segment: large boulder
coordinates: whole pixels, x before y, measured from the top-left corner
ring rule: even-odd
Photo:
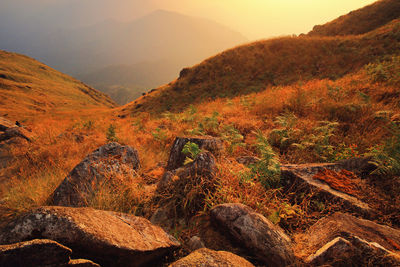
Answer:
[[[215,178],[217,171],[216,161],[213,155],[207,151],[199,154],[193,162],[171,172],[167,171],[157,186],[155,200],[160,208],[156,210],[151,219],[153,223],[160,225],[168,229],[175,226],[177,222],[184,218],[189,219],[196,215],[199,211],[204,209],[206,195],[215,190],[216,184]]]
[[[356,236],[350,236],[346,239],[342,237],[338,237],[326,244],[312,255],[309,256],[306,260],[307,263],[313,266],[320,266],[324,265],[331,266],[399,266],[400,262],[394,253],[387,250],[378,244],[373,242],[369,242]]]
[[[211,218],[216,221],[218,226],[232,235],[239,243],[243,245],[258,258],[270,266],[286,266],[294,263],[295,259],[291,244],[290,238],[285,234],[283,230],[276,226],[263,216],[255,212],[250,208],[244,205],[236,203],[217,205],[211,211]]]
[[[73,169],[70,173],[56,189],[50,197],[49,204],[53,205],[79,207],[86,206],[88,200],[95,192],[99,185],[105,182],[109,182],[112,186],[114,177],[121,176],[125,179],[132,178],[139,167],[140,163],[137,151],[133,148],[128,146],[123,146],[117,143],[109,143],[99,148],[89,155]]]
[[[338,212],[330,216],[323,218],[313,225],[301,239],[303,240],[302,247],[304,251],[309,251],[310,255],[337,237],[341,237],[348,239],[351,237],[357,237],[367,241],[376,243],[390,251],[396,251],[400,249],[400,230],[378,224],[369,220],[361,219],[345,213]]]
[[[142,266],[156,260],[180,246],[176,239],[166,233],[160,228],[153,225],[146,219],[126,214],[96,210],[89,208],[49,207],[41,207],[23,215],[8,225],[0,235],[0,244],[7,244],[40,238],[44,238],[54,240],[71,248],[74,252],[75,257],[90,259],[104,266]]]
[[[189,142],[194,143],[198,145],[200,149],[209,151],[216,156],[219,155],[222,149],[222,142],[219,138],[209,137],[205,137],[195,137],[191,138],[181,137],[177,137],[174,142],[171,149],[166,169],[170,171],[182,167],[187,156],[182,152],[185,145]]]
[[[216,267],[233,267],[237,266],[244,267],[251,267],[255,266],[243,258],[229,252],[221,251],[214,251],[206,248],[202,248],[195,251],[186,257],[183,258],[170,265],[170,267],[195,267],[199,266]]]
[[[0,266],[5,267],[13,267],[44,266],[53,265],[60,266],[66,264],[70,261],[70,255],[72,254],[72,250],[54,241],[50,240],[40,240],[36,239],[31,241],[23,242],[7,245],[0,245]]]

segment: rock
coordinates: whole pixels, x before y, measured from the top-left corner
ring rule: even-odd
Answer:
[[[198,236],[193,236],[188,242],[187,244],[188,248],[192,251],[194,251],[198,249],[205,248],[205,246],[204,244]]]
[[[375,166],[372,162],[372,157],[366,157],[362,158],[353,158],[345,160],[340,161],[336,164],[340,166],[338,167],[355,173],[358,175],[363,176],[367,175],[376,169],[376,164]]]
[[[295,259],[291,245],[291,239],[285,234],[283,230],[273,224],[263,216],[255,212],[250,208],[244,205],[235,203],[230,204],[224,204],[216,206],[211,211],[211,216],[223,229],[228,231],[240,244],[242,244],[258,258],[270,266],[286,266],[294,263]]]
[[[22,138],[28,141],[29,142],[31,142],[31,138],[30,137],[28,137],[32,135],[25,129],[24,128],[15,126],[16,127],[9,128],[5,130],[3,134],[0,134],[0,142],[8,140],[14,138]]]
[[[215,191],[215,178],[217,170],[216,162],[214,156],[209,152],[201,152],[193,162],[181,168],[175,170],[164,176],[157,188],[156,195],[157,201],[159,206],[162,207],[162,211],[158,211],[153,215],[152,220],[157,222],[157,224],[161,225],[167,229],[178,221],[184,218],[189,219],[199,211],[204,209],[204,205],[206,194]]]
[[[184,162],[186,158],[186,155],[182,153],[182,149],[184,148],[185,144],[189,142],[196,143],[200,149],[206,150],[217,156],[219,155],[222,149],[222,141],[219,139],[211,137],[199,137],[191,138],[177,137],[175,140],[170,152],[168,163],[166,169],[170,171],[182,167]]]
[[[260,159],[256,157],[250,156],[243,156],[236,158],[236,160],[239,164],[248,165],[254,164],[260,161]]]
[[[98,210],[87,208],[52,207],[42,207],[31,211],[20,217],[8,225],[0,235],[0,244],[8,244],[36,238],[45,238],[57,241],[71,248],[74,252],[74,256],[89,259],[105,266],[139,266],[144,265],[156,260],[180,246],[176,239],[166,233],[160,228],[151,224],[148,220],[130,215]]]
[[[16,126],[16,124],[8,120],[3,117],[0,117],[0,131],[4,131],[3,132],[7,130],[8,128],[12,128]]]
[[[376,243],[368,242],[358,237],[354,236],[347,240],[341,237],[338,237],[326,244],[315,253],[307,258],[306,263],[316,266],[326,265],[333,266],[373,266],[377,265],[394,266],[400,264],[400,261],[396,258],[394,254]]]
[[[336,213],[320,220],[309,229],[302,239],[303,240],[301,245],[302,249],[310,254],[312,254],[326,244],[338,237],[342,237],[350,242],[355,236],[359,239],[378,244],[388,251],[396,251],[400,249],[400,230],[394,229],[387,226],[381,225],[371,221],[357,218],[348,214],[342,213]]]
[[[71,206],[75,207],[86,206],[88,199],[93,196],[97,188],[102,182],[109,181],[112,183],[112,178],[117,175],[121,175],[126,179],[131,178],[135,175],[135,171],[139,168],[140,163],[137,151],[135,149],[128,146],[122,146],[117,143],[110,143],[101,147],[89,155],[70,172],[70,173],[56,189],[50,197],[48,202],[52,205],[65,206]]]
[[[343,165],[334,163],[327,163],[325,164],[312,164],[290,165],[282,165],[281,170],[282,180],[286,183],[286,187],[293,191],[293,190],[300,191],[317,191],[331,201],[341,203],[346,208],[368,216],[371,211],[369,205],[361,201],[354,196],[331,187],[328,183],[313,178],[318,174],[327,170],[337,172],[344,170]]]
[[[0,266],[5,267],[17,267],[34,266],[58,265],[66,264],[70,261],[70,257],[72,250],[54,241],[50,240],[42,239],[44,240],[35,239],[35,240],[7,245],[0,245]]]
[[[236,266],[245,267],[251,267],[255,266],[243,258],[229,252],[221,251],[214,251],[206,248],[202,248],[193,252],[186,257],[183,258],[170,265],[170,267],[192,267],[190,266],[196,267],[200,266],[215,267],[232,267]]]
[[[73,259],[75,260],[70,260],[70,262],[65,266],[68,267],[100,267],[100,265],[89,260],[83,259]]]

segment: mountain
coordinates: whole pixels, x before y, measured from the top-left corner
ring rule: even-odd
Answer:
[[[182,67],[192,65],[204,59],[224,50],[243,43],[247,41],[244,36],[222,25],[210,20],[188,16],[163,10],[158,10],[148,15],[126,23],[109,19],[91,26],[48,30],[44,29],[39,35],[33,28],[31,33],[29,27],[26,34],[10,38],[4,32],[0,47],[12,47],[25,54],[32,56],[61,71],[73,75],[113,96],[119,103],[124,104],[142,92],[167,82],[176,77]],[[114,94],[116,88],[125,88],[128,92],[126,98],[118,93]],[[22,32],[17,26],[16,30]],[[121,75],[124,82],[120,81]]]
[[[363,8],[353,11],[346,15],[340,17],[324,25],[316,25],[309,34],[311,36],[324,36],[347,35],[352,35],[363,34],[382,26],[395,19],[400,18],[400,1],[396,0],[381,0]]]
[[[328,78],[334,80],[356,71],[367,64],[396,53],[400,50],[400,20],[394,20],[386,25],[364,35],[339,37],[320,37],[306,36],[277,38],[253,43],[228,50],[193,67],[182,70],[178,79],[171,83],[157,89],[124,107],[124,112],[129,113],[141,111],[159,113],[165,111],[181,111],[191,104],[202,102],[219,97],[229,97],[246,94],[263,90],[269,86],[286,85],[308,80]]]
[[[107,94],[115,101],[119,104],[123,105],[134,100],[150,89],[162,85],[176,77],[183,63],[174,62],[173,60],[159,60],[161,61],[149,62],[143,62],[131,65],[123,65],[109,66],[87,74],[79,75],[76,77],[97,89]]]
[[[109,97],[102,93],[65,74],[59,72],[33,59],[23,55],[8,52],[0,50],[0,93],[1,97],[0,104],[0,112],[1,116],[9,115],[15,117],[28,117],[40,113],[45,113],[64,110],[73,110],[104,107],[110,108],[116,105]]]

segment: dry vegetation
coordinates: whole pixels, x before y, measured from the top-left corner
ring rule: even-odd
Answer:
[[[5,116],[6,113],[16,119],[21,118],[33,117],[37,114],[49,113],[62,110],[67,111],[86,108],[107,107],[114,107],[115,103],[107,96],[70,77],[55,70],[31,58],[14,53],[5,52],[0,50],[0,92],[1,96],[0,103],[0,115]]]

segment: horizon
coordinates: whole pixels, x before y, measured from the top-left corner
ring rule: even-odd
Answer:
[[[162,10],[179,13],[183,15],[197,17],[212,20],[242,34],[250,41],[285,35],[306,33],[312,30],[313,26],[323,24],[349,12],[363,7],[377,1],[369,0],[355,0],[347,1],[343,0],[329,1],[306,0],[298,1],[293,0],[273,1],[255,0],[251,1],[235,0],[204,1],[190,0],[183,2],[176,0],[164,0],[136,1],[120,0],[111,2],[107,0],[87,0],[83,1],[71,0],[59,0],[55,1],[39,0],[34,3],[26,0],[4,0],[2,11],[0,9],[0,21],[4,26],[7,21],[12,21],[16,24],[23,24],[18,30],[27,29],[32,26],[27,22],[35,21],[45,32],[46,27],[75,28],[97,24],[110,19],[122,22],[129,22],[152,13],[158,10]]]

